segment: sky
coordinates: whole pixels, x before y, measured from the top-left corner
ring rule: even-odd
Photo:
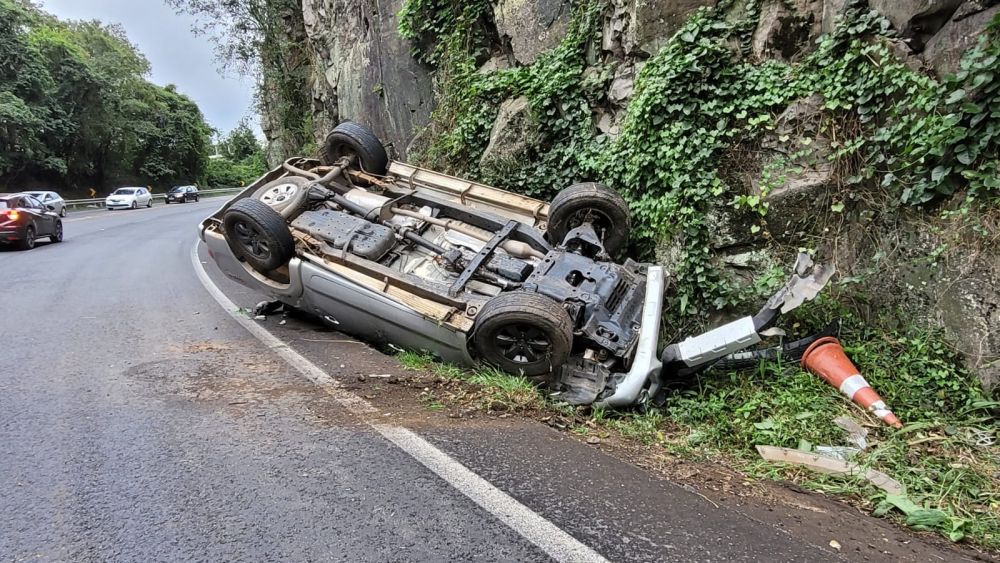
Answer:
[[[219,74],[220,65],[215,60],[214,46],[208,36],[194,34],[191,30],[196,21],[190,15],[179,15],[161,0],[39,0],[44,10],[62,19],[83,20],[99,20],[105,23],[117,23],[122,25],[130,39],[151,63],[151,81],[160,85],[175,84],[178,90],[194,100],[198,104],[210,125],[224,134],[234,128],[242,118],[247,117],[261,137],[257,116],[253,109],[253,82],[250,78],[240,77],[233,73]]]

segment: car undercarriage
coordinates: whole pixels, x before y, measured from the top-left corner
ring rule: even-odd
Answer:
[[[377,138],[365,128],[348,121],[335,128],[324,145],[320,159],[294,158],[266,174],[201,224],[201,235],[220,268],[234,279],[288,305],[309,311],[342,331],[373,342],[426,350],[445,360],[463,364],[483,363],[546,382],[556,397],[568,403],[621,407],[649,402],[670,378],[695,372],[759,342],[778,315],[815,296],[834,272],[801,255],[790,281],[759,313],[660,350],[659,333],[667,274],[661,266],[618,258],[626,248],[630,226],[629,206],[619,194],[597,183],[580,183],[563,190],[549,203],[389,160]]]

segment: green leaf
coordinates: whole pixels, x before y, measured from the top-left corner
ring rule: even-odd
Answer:
[[[931,180],[934,182],[939,182],[948,175],[951,171],[951,167],[947,167],[943,165],[940,165],[935,167],[932,171],[931,176]]]
[[[840,213],[844,211],[845,205],[843,202],[838,202],[831,205],[831,211],[835,212],[836,213]]]
[[[945,103],[950,105],[955,103],[965,98],[966,94],[965,89],[959,89],[954,91],[946,98]]]

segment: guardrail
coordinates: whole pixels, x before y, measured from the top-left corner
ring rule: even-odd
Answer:
[[[103,208],[107,197],[80,199],[72,200],[66,200],[65,204],[68,208],[89,207]],[[234,194],[246,188],[241,187],[225,188],[199,190],[198,196],[202,197],[213,197]],[[153,200],[166,201],[166,194],[153,194]]]

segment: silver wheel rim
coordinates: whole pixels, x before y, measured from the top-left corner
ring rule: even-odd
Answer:
[[[300,188],[295,184],[291,183],[285,183],[270,188],[261,195],[260,201],[272,207],[284,205],[291,201]]]

